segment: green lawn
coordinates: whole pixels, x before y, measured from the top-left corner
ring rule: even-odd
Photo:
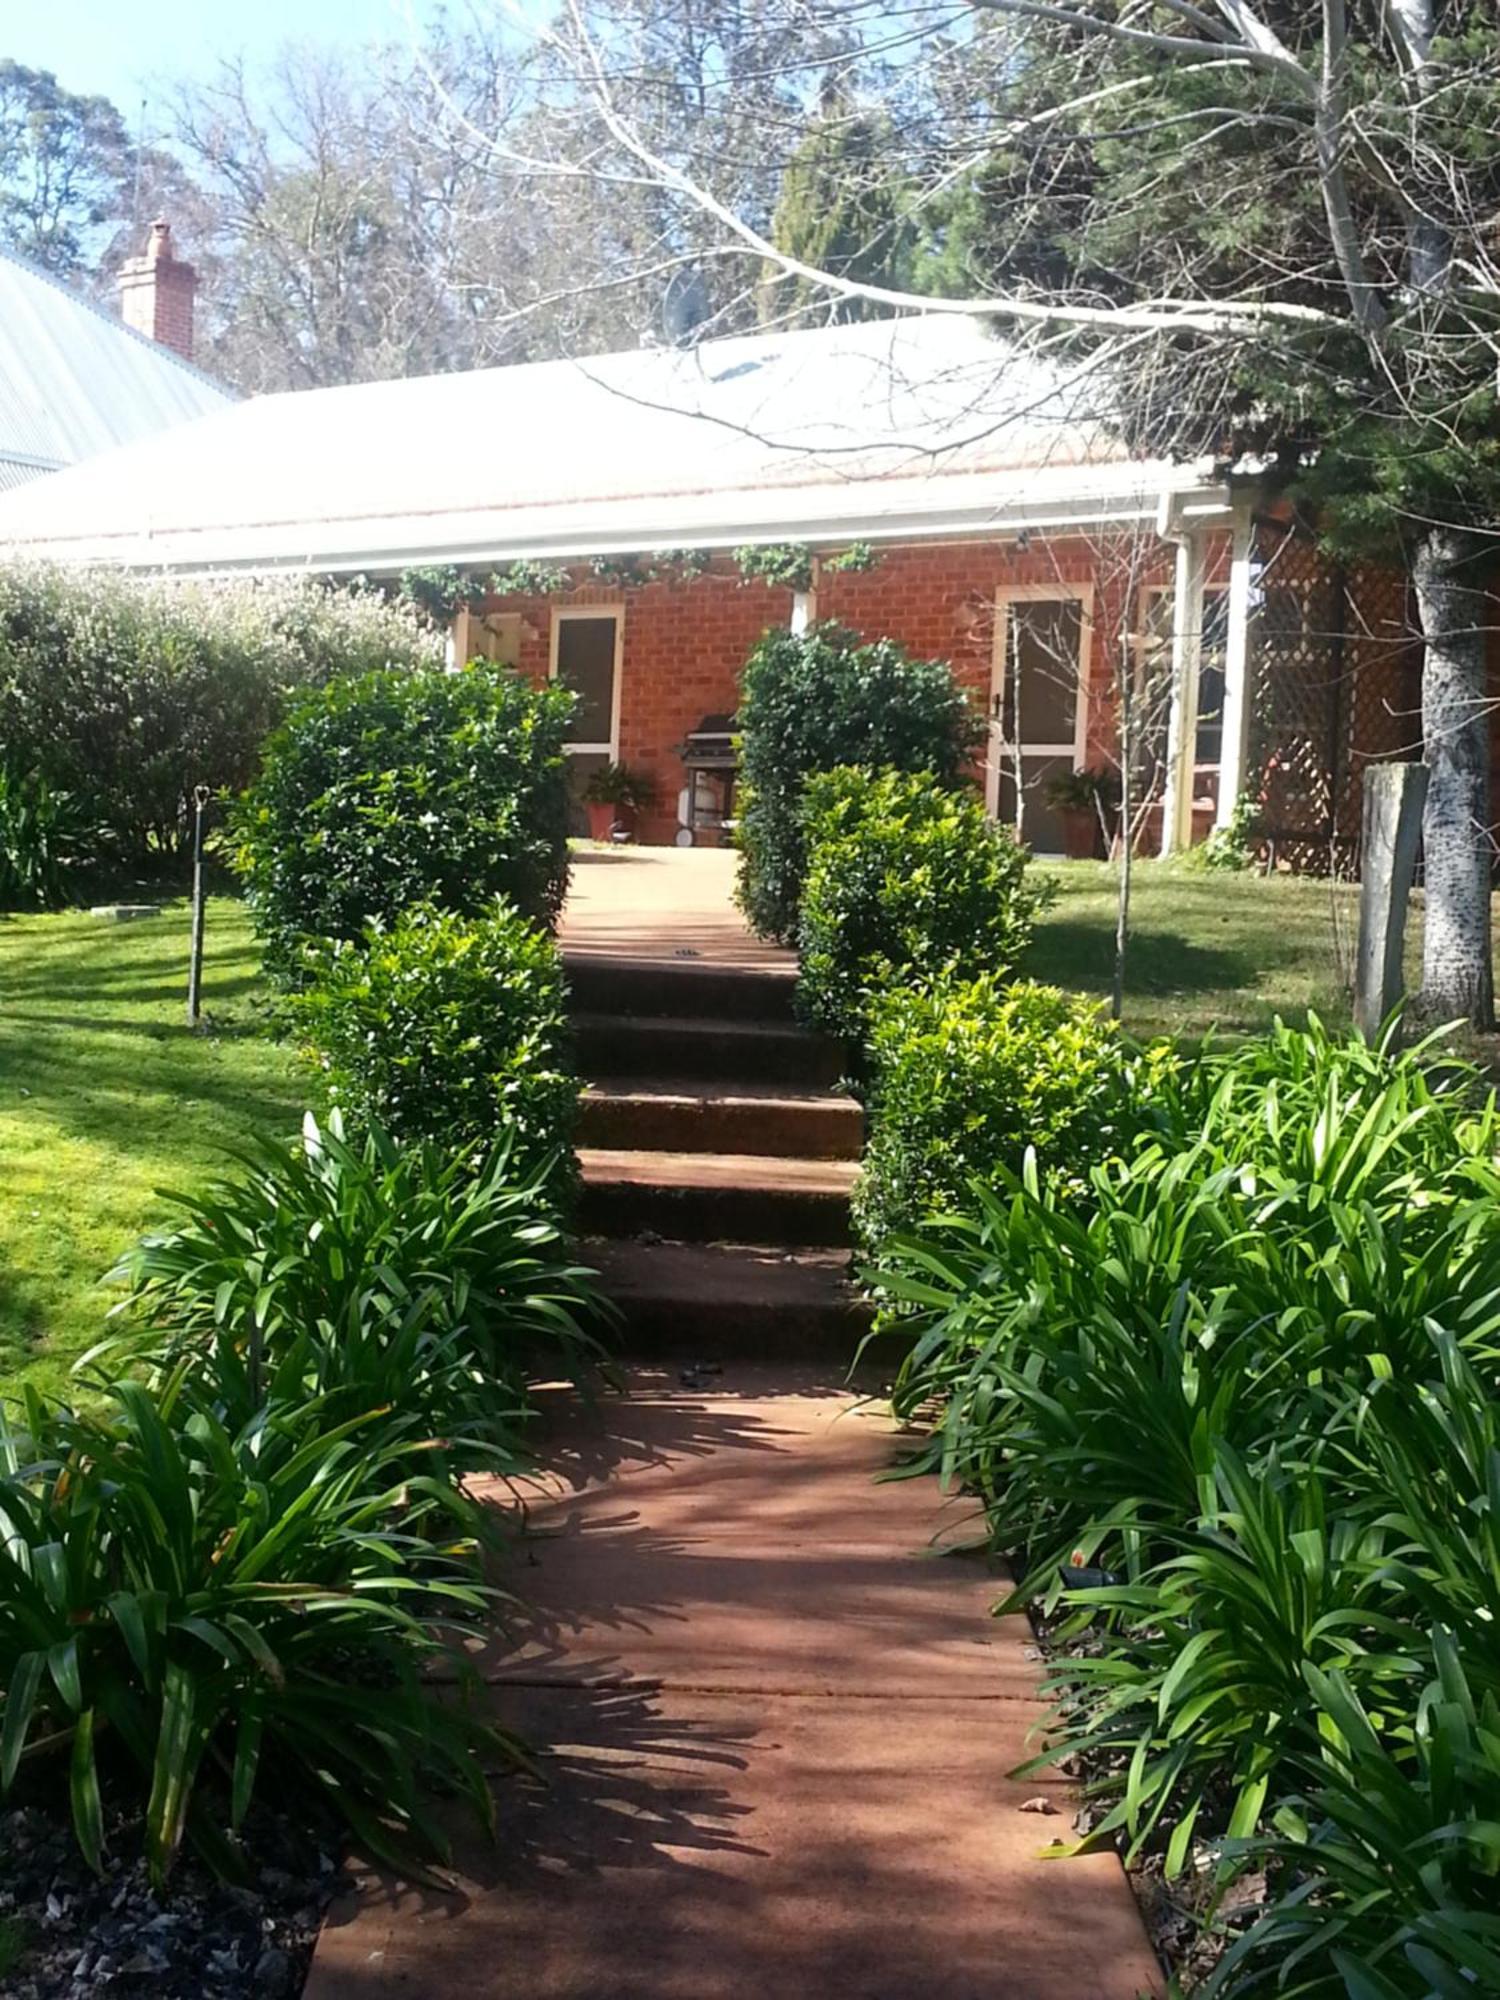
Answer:
[[[1335,892],[1344,933],[1344,951],[1352,957],[1358,891],[1307,878],[1201,873],[1148,861],[1133,869],[1132,934],[1127,965],[1125,1021],[1135,1033],[1198,1036],[1214,1028],[1235,1035],[1260,1030],[1278,1013],[1294,1016],[1312,1007],[1331,1020],[1347,1018],[1350,1003],[1339,979],[1335,937]],[[1025,969],[1031,976],[1068,988],[1107,996],[1111,988],[1117,874],[1108,863],[1077,863],[1039,868],[1058,887],[1056,900],[1040,919]]]
[[[250,1133],[295,1131],[304,1098],[291,1054],[261,1032],[257,955],[246,914],[233,900],[215,900],[208,911],[207,1032],[190,1034],[182,1019],[189,929],[185,905],[136,923],[115,924],[77,913],[0,920],[0,1388],[26,1377],[54,1389],[64,1382],[71,1359],[98,1336],[111,1296],[97,1281],[123,1248],[163,1213],[155,1188],[195,1185]],[[1333,1019],[1348,1012],[1337,976],[1330,890],[1315,880],[1206,875],[1145,863],[1138,868],[1126,1020],[1140,1034],[1253,1033],[1280,1011],[1294,1016],[1312,1005]],[[1042,918],[1026,970],[1033,976],[1086,992],[1108,993],[1112,960],[1114,875],[1103,863],[1046,868],[1058,885],[1057,899]],[[1354,891],[1339,894],[1351,940]]]
[[[71,1359],[98,1335],[111,1296],[97,1281],[119,1253],[163,1212],[155,1188],[194,1184],[250,1132],[293,1132],[300,1118],[301,1093],[290,1053],[263,1035],[256,1005],[258,957],[244,909],[232,900],[214,900],[208,910],[203,1032],[189,1032],[183,1017],[190,918],[185,905],[124,925],[77,914],[0,918],[0,1386],[29,1378],[48,1388],[62,1385]]]

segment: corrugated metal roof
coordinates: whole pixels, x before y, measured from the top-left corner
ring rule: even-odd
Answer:
[[[132,331],[100,307],[75,295],[53,277],[12,253],[0,249],[0,486],[11,486],[223,408],[233,401],[232,394],[172,351]]]
[[[359,569],[751,540],[942,532],[1073,513],[1089,520],[1153,513],[1162,490],[1201,484],[1193,472],[1130,461],[1085,407],[1095,392],[1013,354],[967,317],[939,315],[724,340],[692,350],[655,350],[262,397],[61,475],[21,503],[0,501],[0,541],[62,559],[174,567]]]

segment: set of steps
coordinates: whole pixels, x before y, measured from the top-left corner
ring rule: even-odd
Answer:
[[[849,1282],[849,1198],[863,1136],[860,1107],[835,1089],[844,1064],[840,1047],[795,1025],[791,974],[782,970],[570,954],[566,961],[580,1065],[586,1079],[579,1152],[583,1181],[581,1220],[589,1257],[624,1315],[630,1351],[700,1356],[849,1357],[866,1317]]]

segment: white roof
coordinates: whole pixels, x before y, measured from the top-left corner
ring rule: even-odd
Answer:
[[[99,306],[75,295],[49,274],[9,252],[0,250],[0,491],[31,482],[38,476],[226,407],[233,400],[229,392],[171,350],[136,333]]]
[[[1130,460],[1083,408],[1093,390],[1012,353],[965,315],[932,316],[733,338],[687,350],[659,349],[277,395],[246,401],[87,464],[20,498],[0,498],[0,545],[54,559],[183,569],[286,568],[345,571],[775,540],[899,537],[1155,515],[1164,495],[1203,487],[1194,470]]]

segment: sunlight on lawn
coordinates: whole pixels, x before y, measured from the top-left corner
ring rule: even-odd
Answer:
[[[1215,1029],[1230,1035],[1263,1030],[1277,1013],[1299,1019],[1311,1007],[1331,1021],[1347,1020],[1350,1002],[1340,977],[1335,922],[1342,927],[1342,952],[1352,960],[1358,889],[1306,878],[1204,873],[1148,862],[1135,865],[1125,1022],[1136,1034],[1196,1037]],[[1040,868],[1058,887],[1057,898],[1041,918],[1024,970],[1033,977],[1080,991],[1108,995],[1112,973],[1116,870],[1105,863],[1077,863]]]
[[[185,904],[133,923],[118,924],[76,913],[0,919],[0,1384],[27,1378],[53,1390],[62,1386],[72,1358],[98,1337],[111,1297],[97,1280],[134,1238],[163,1214],[155,1188],[193,1185],[255,1131],[292,1132],[300,1116],[301,1097],[290,1053],[261,1033],[257,953],[242,906],[216,898],[208,912],[204,1031],[189,1032],[184,1014],[189,918]]]

